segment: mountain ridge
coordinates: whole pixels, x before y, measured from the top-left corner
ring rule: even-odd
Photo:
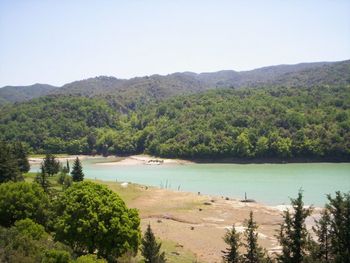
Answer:
[[[78,95],[90,97],[105,95],[112,95],[117,97],[121,100],[129,101],[140,100],[147,101],[154,100],[156,101],[176,95],[195,93],[218,88],[234,88],[268,86],[296,86],[335,85],[350,84],[350,60],[335,62],[316,62],[293,64],[285,64],[263,67],[251,70],[245,71],[224,70],[213,72],[206,72],[198,73],[186,71],[182,72],[177,72],[165,75],[154,74],[149,76],[136,77],[128,79],[122,79],[111,76],[99,76],[71,82],[59,87],[46,84],[35,84],[28,86],[7,86],[0,89],[0,105],[30,100],[34,98],[50,95]]]

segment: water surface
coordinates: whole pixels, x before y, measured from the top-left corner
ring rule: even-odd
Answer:
[[[322,206],[326,201],[326,194],[334,194],[335,191],[341,191],[346,192],[350,191],[350,163],[304,163],[282,164],[196,164],[174,165],[136,165],[132,166],[112,165],[99,165],[102,159],[83,160],[83,167],[86,178],[106,180],[109,181],[130,182],[159,187],[168,188],[175,190],[195,192],[220,196],[238,198],[244,198],[245,192],[249,198],[254,199],[259,202],[271,205],[285,204],[289,204],[289,197],[296,197],[298,190],[303,188],[304,194],[304,200],[306,204],[312,204],[316,206]]]

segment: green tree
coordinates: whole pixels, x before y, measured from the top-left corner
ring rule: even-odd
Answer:
[[[12,148],[12,151],[14,156],[17,160],[18,165],[20,172],[25,173],[27,173],[30,169],[30,165],[28,159],[27,153],[24,148],[22,143],[20,142],[15,142]]]
[[[238,156],[243,157],[250,157],[252,154],[251,149],[252,151],[252,145],[251,143],[248,135],[247,132],[243,132],[237,137],[236,142],[236,149]]]
[[[68,174],[70,171],[70,167],[68,159],[66,161],[66,168]]]
[[[84,174],[83,172],[81,163],[78,157],[77,157],[73,164],[72,172],[71,173],[73,181],[77,182],[85,180],[84,179]]]
[[[7,143],[3,142],[0,142],[0,183],[6,182],[9,181],[22,181],[23,177],[20,172],[16,158],[13,155],[10,147]]]
[[[145,260],[145,263],[161,263],[166,262],[165,254],[164,252],[160,252],[161,244],[162,243],[157,243],[156,239],[152,231],[150,224],[149,223],[142,239],[141,244],[141,253]]]
[[[264,262],[268,261],[263,250],[258,244],[258,235],[257,231],[258,227],[257,223],[254,221],[253,217],[253,213],[251,210],[249,217],[249,219],[245,221],[246,230],[245,230],[244,234],[246,242],[244,245],[246,249],[246,251],[244,255],[243,256],[243,262],[248,263],[257,263]]]
[[[343,194],[337,191],[335,197],[328,196],[329,203],[326,206],[330,214],[331,218],[330,230],[331,244],[331,256],[336,263],[350,263],[350,193]]]
[[[231,230],[226,233],[224,237],[225,244],[226,243],[229,247],[225,250],[221,252],[225,255],[223,255],[223,260],[228,263],[239,263],[241,260],[241,256],[239,252],[240,241],[240,237],[239,233],[236,232],[234,225],[233,225]]]
[[[49,188],[51,185],[48,179],[48,176],[45,170],[45,168],[42,163],[41,166],[41,170],[39,174],[38,172],[34,180],[34,182],[35,182],[41,186],[46,193],[49,193]]]
[[[47,195],[39,185],[35,183],[19,182],[16,183],[12,182],[8,182],[0,185],[0,225],[7,227],[13,225],[15,221],[26,218],[29,218],[38,223],[45,225],[47,218],[49,202]]]
[[[44,227],[34,222],[30,219],[26,218],[15,222],[14,226],[7,228],[0,227],[0,262],[13,263],[34,263],[38,262],[49,263],[67,263],[71,262],[71,251],[69,248],[58,242],[53,241],[53,239],[49,234],[44,231]]]
[[[57,182],[62,185],[63,189],[65,189],[69,187],[73,184],[73,181],[71,176],[62,172],[58,175]]]
[[[331,222],[331,218],[329,213],[327,209],[324,209],[321,214],[321,218],[317,221],[316,222],[316,226],[313,227],[313,231],[314,231],[317,237],[316,253],[317,254],[313,256],[318,259],[320,263],[326,263],[331,262],[331,237],[330,232]]]
[[[42,257],[41,263],[70,263],[72,262],[70,253],[68,251],[53,249],[49,249],[51,250],[45,250]]]
[[[58,160],[56,160],[55,156],[51,154],[46,154],[46,155],[42,164],[42,166],[47,174],[50,176],[54,176],[53,175],[58,173],[60,169],[60,164]]]
[[[93,253],[97,251],[98,255],[107,259],[112,262],[127,251],[137,252],[140,238],[140,232],[139,228],[140,220],[136,209],[128,209],[122,199],[115,193],[110,190],[105,186],[88,182],[80,182],[73,185],[66,190],[60,198],[56,200],[55,208],[56,216],[54,227],[56,235],[56,239],[61,241],[72,247],[75,252],[79,254]]]
[[[291,199],[291,203],[293,208],[293,214],[286,210],[283,215],[284,221],[281,225],[281,229],[279,234],[278,239],[282,248],[282,254],[278,256],[278,261],[284,263],[288,262],[295,263],[303,263],[309,253],[309,246],[310,248],[309,240],[310,240],[308,231],[307,231],[305,223],[305,219],[311,214],[313,208],[306,208],[304,207],[302,191],[299,191],[297,199]]]

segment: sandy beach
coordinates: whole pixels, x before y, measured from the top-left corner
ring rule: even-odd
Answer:
[[[89,155],[68,155],[63,157],[58,156],[57,158],[60,162],[64,162],[67,160],[71,161],[77,158],[77,156],[80,160],[93,159],[104,159],[103,162],[97,163],[96,165],[106,166],[123,165],[121,166],[144,165],[167,165],[171,164],[180,165],[194,163],[186,160],[178,159],[171,159],[163,158],[147,155],[133,155],[125,157],[115,156],[111,156],[105,157],[101,155],[97,155],[93,156]],[[43,161],[43,157],[29,157],[28,159],[30,164],[39,164]]]
[[[121,165],[125,166],[134,165],[154,165],[173,164],[180,165],[185,164],[189,164],[193,162],[185,160],[179,159],[169,159],[151,156],[149,155],[133,155],[121,159],[121,160],[110,162],[107,161],[96,165]]]

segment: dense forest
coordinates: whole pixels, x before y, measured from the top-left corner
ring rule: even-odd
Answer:
[[[277,158],[281,159],[300,158],[319,158],[349,160],[350,156],[350,86],[331,87],[327,86],[308,88],[294,88],[278,87],[243,89],[228,89],[214,90],[192,95],[175,96],[159,103],[138,104],[131,109],[121,109],[116,99],[111,97],[89,98],[74,96],[50,96],[32,100],[32,101],[3,107],[0,112],[0,139],[7,141],[22,141],[29,152],[36,153],[58,153],[111,154],[124,155],[144,152],[160,156],[202,159],[225,158]]]

